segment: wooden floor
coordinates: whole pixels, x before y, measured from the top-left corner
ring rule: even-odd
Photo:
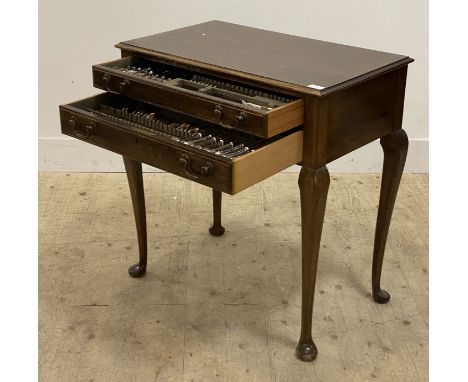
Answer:
[[[313,332],[320,353],[313,363],[303,363],[294,358],[294,349],[300,332],[300,213],[297,174],[280,174],[233,197],[223,195],[223,224],[227,231],[221,238],[208,235],[211,218],[211,193],[209,189],[169,174],[145,174],[149,236],[149,262],[147,275],[141,279],[131,279],[126,268],[137,260],[137,242],[128,188],[124,174],[60,174],[44,173],[40,175],[39,226],[39,364],[40,382],[66,381],[234,381],[426,381],[428,377],[428,175],[404,175],[397,201],[384,264],[382,286],[393,295],[388,305],[374,304],[369,293],[373,235],[379,194],[380,175],[332,175],[319,262]]]

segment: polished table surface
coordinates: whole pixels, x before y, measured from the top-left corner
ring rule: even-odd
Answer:
[[[406,65],[413,60],[405,56],[317,40],[214,20],[207,22],[166,32],[122,42],[121,44],[154,52],[175,60],[182,59],[191,61],[195,65],[202,63],[232,70],[241,76],[245,73],[294,85],[306,92],[310,89],[323,90],[346,82],[359,80],[371,74],[379,74],[386,70]]]

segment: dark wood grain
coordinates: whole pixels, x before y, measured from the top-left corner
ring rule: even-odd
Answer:
[[[191,151],[188,147],[177,147],[169,141],[162,142],[142,133],[107,122],[95,118],[92,114],[74,106],[69,105],[61,107],[61,117],[62,133],[139,161],[207,186],[230,193],[232,189],[232,164],[218,160],[215,158]],[[213,172],[206,176],[193,177],[180,163],[180,158],[185,155],[189,157],[190,167],[200,172],[201,167],[209,163],[213,166]],[[92,123],[94,126],[94,133],[88,137],[77,135],[69,123],[71,118],[76,118],[82,127]]]
[[[125,95],[133,99],[139,100],[163,107],[184,112],[211,122],[218,122],[219,118],[214,110],[217,105],[223,105],[223,122],[229,125],[234,125],[236,117],[242,112],[246,113],[248,122],[240,125],[238,130],[245,131],[255,135],[268,137],[268,129],[265,125],[267,120],[267,114],[263,114],[252,111],[247,111],[241,107],[228,106],[220,100],[213,100],[201,94],[188,94],[189,92],[176,88],[139,79],[131,78]],[[105,90],[107,86],[103,80],[104,73],[109,72],[101,67],[95,67],[93,70],[93,86],[97,88]],[[111,76],[111,84],[114,88],[118,88],[119,84],[125,76],[121,74],[113,73]]]
[[[322,97],[306,96],[304,102],[305,102],[304,117],[304,132],[303,155],[303,166],[316,169],[326,165],[327,134],[328,132],[328,101],[329,97]]]
[[[246,154],[233,159],[224,157],[211,152],[170,139],[155,135],[119,121],[104,119],[88,110],[98,106],[102,103],[121,107],[129,101],[120,96],[104,94],[99,95],[69,104],[60,106],[60,113],[62,132],[65,134],[172,173],[223,192],[234,194],[302,160],[302,131],[293,131],[280,135],[278,139],[263,140],[255,137],[255,148]],[[248,144],[252,136],[244,134],[240,136],[236,135],[236,142]],[[180,118],[184,121],[190,122],[190,118],[176,113],[170,113],[171,118]],[[214,136],[222,134],[221,127],[214,126],[212,132]]]
[[[117,45],[120,49],[141,53],[201,67],[208,65],[213,70],[224,70],[241,78],[249,75],[262,79],[269,79],[280,83],[293,85],[296,89],[309,94],[322,94],[308,85],[317,85],[329,90],[349,82],[350,85],[370,76],[378,75],[391,68],[407,65],[412,60],[406,56],[399,55],[295,36],[215,20],[200,24],[127,41]]]
[[[365,145],[401,127],[401,119],[403,108],[407,66],[344,90],[334,93],[327,97],[328,103],[326,128],[327,132],[326,162],[328,163]]]
[[[375,301],[382,304],[388,302],[390,298],[389,293],[381,288],[380,283],[384,254],[389,228],[400,181],[404,167],[408,148],[408,139],[404,129],[399,129],[381,138],[380,142],[384,152],[384,161],[379,206],[376,227],[374,245],[372,271],[372,293]]]
[[[222,192],[214,189],[212,190],[213,210],[213,225],[209,229],[209,233],[214,236],[220,236],[224,234],[225,230],[221,223],[222,200]]]
[[[315,359],[317,355],[317,348],[313,341],[311,330],[317,266],[319,254],[322,229],[324,218],[328,191],[330,180],[328,169],[324,166],[316,170],[310,169],[306,167],[302,167],[299,177],[299,183],[301,202],[302,244],[302,299],[301,322],[301,333],[299,342],[296,349],[296,354],[302,361],[311,361]]]
[[[124,163],[128,180],[134,213],[138,240],[139,254],[139,262],[129,267],[128,271],[131,276],[136,278],[141,277],[145,274],[147,265],[147,238],[146,215],[144,191],[143,185],[142,164],[130,158],[123,156]]]
[[[279,126],[275,125],[275,118],[271,118],[278,110],[253,109],[240,103],[207,94],[178,87],[172,84],[153,81],[118,70],[114,67],[124,67],[128,65],[147,67],[151,61],[140,59],[136,57],[126,57],[121,59],[101,64],[93,65],[93,86],[100,89],[115,91],[125,90],[124,95],[130,98],[150,103],[162,107],[179,111],[218,124],[220,120],[224,125],[235,126],[236,130],[267,138],[302,124],[303,107],[301,101],[282,105],[281,112],[284,122]],[[195,69],[189,70],[185,69],[184,75],[198,73]],[[251,85],[250,90],[266,91],[265,90]],[[222,108],[222,117],[215,112],[216,108]],[[237,118],[242,114],[243,116],[242,122],[237,122]],[[235,82],[238,86],[246,86],[241,83]],[[150,63],[157,68],[158,63]],[[225,79],[216,77],[220,81]]]

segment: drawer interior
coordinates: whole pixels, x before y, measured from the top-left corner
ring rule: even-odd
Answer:
[[[217,77],[165,64],[134,56],[124,58],[99,65],[116,71],[130,78],[143,79],[150,82],[162,84],[210,96],[220,100],[234,104],[255,111],[260,111],[268,112],[281,107],[297,99],[294,97],[251,86]]]
[[[107,93],[98,95],[68,105],[86,112],[95,119],[118,125],[118,127],[130,130],[158,140],[168,141],[173,145],[182,147],[186,150],[201,153],[221,161],[230,162],[256,151],[299,130],[300,128],[292,129],[271,138],[264,138],[234,130],[226,129],[218,125],[176,112],[132,99]]]

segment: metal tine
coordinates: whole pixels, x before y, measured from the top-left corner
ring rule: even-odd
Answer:
[[[234,146],[226,150],[218,150],[217,153],[224,155],[228,153],[233,152],[240,149],[240,148],[244,147],[244,144],[239,144],[241,145]]]
[[[244,154],[249,151],[249,149],[248,147],[244,147],[244,148],[236,152],[224,155],[231,159],[236,157],[242,154]]]
[[[200,147],[204,149],[205,150],[209,149],[216,141],[216,139],[215,137],[211,137],[211,139],[206,140],[208,141],[204,141],[200,143],[199,142]]]
[[[158,131],[164,132],[163,127],[162,127],[160,119],[157,119],[155,122],[155,126]]]
[[[169,124],[165,122],[163,122],[162,120],[161,125],[166,133],[172,135],[171,132],[171,128]]]
[[[169,131],[167,125],[164,121],[160,120],[158,121],[158,125],[161,131],[167,134],[169,133]]]
[[[246,147],[242,147],[239,149],[226,153],[222,154],[228,157],[232,158],[248,151],[249,151],[249,147],[245,146]]]
[[[171,123],[170,126],[173,136],[174,135],[178,137],[180,136],[180,132],[178,126],[178,124],[176,123]]]
[[[203,148],[206,150],[208,150],[219,145],[218,141],[216,137],[212,137],[212,139],[207,141],[207,142],[203,144]]]
[[[224,144],[222,145],[209,150],[209,151],[214,153],[217,154],[221,154],[219,153],[233,147],[233,143],[232,142],[228,142],[230,143]]]
[[[136,111],[134,115],[134,122],[137,124],[139,124],[139,113],[141,112],[137,111]]]
[[[202,134],[198,132],[192,134],[190,134],[188,140],[187,138],[187,143],[202,138]]]
[[[195,134],[201,130],[197,127],[189,125],[190,126],[188,130],[189,135],[191,135]]]
[[[137,121],[137,111],[135,110],[132,114],[132,122],[136,123]]]
[[[211,152],[216,151],[224,146],[224,141],[221,139],[219,139],[214,141],[213,145],[212,145],[206,149]]]
[[[150,113],[149,113],[146,118],[146,125],[149,127],[151,127],[151,122],[154,118],[155,114],[154,112]]]
[[[171,135],[175,135],[175,136],[179,135],[177,134],[176,125],[178,124],[174,123],[169,123],[168,126],[169,131]]]
[[[181,124],[180,124],[178,128],[180,133],[181,137],[185,139],[187,137],[188,125],[189,124],[183,123]]]
[[[211,135],[207,135],[209,136],[202,137],[198,139],[188,142],[190,145],[199,145],[199,144],[204,142],[212,138],[212,136]]]
[[[141,124],[146,127],[147,127],[147,125],[148,113],[144,113],[146,114],[141,115]]]
[[[169,134],[168,126],[164,121],[160,120],[159,122],[159,126],[162,131],[167,134]]]
[[[176,131],[178,136],[181,138],[185,138],[185,130],[184,123],[179,123],[175,128]]]
[[[184,130],[184,138],[187,139],[190,137],[190,133],[189,132],[191,128],[191,127],[188,123]]]
[[[180,137],[184,136],[183,135],[183,128],[182,130],[183,123],[177,123],[174,125],[174,129],[175,135],[176,135]]]
[[[150,123],[150,127],[154,129],[155,127],[155,125],[156,115],[153,115],[149,122]]]
[[[170,124],[165,122],[161,122],[162,125],[166,133],[173,135],[172,134],[172,130]]]
[[[192,135],[197,134],[199,132],[199,128],[195,127],[193,127],[189,129],[189,134]]]
[[[160,129],[158,123],[158,119],[156,118],[154,118],[152,122],[152,126],[155,130],[160,131]]]
[[[173,135],[172,133],[172,129],[169,123],[163,121],[162,123],[161,121],[161,124],[165,130],[166,133],[172,135]]]
[[[189,139],[194,133],[198,132],[199,129],[197,128],[192,127],[189,123],[186,130],[186,138]]]
[[[199,141],[205,140],[210,138],[213,136],[211,135],[204,136],[202,135],[201,137],[191,142],[193,143],[197,143]]]
[[[182,123],[175,123],[174,125],[174,129],[175,135],[180,136],[178,137],[183,137],[183,132],[181,127],[182,125]]]
[[[140,111],[140,114],[138,116],[138,122],[142,125],[144,125],[144,121],[145,113],[144,111]]]
[[[170,128],[173,135],[179,137],[179,131],[176,123],[172,123],[171,125],[170,123]]]
[[[144,111],[140,111],[137,116],[138,122],[141,125],[143,125],[143,118],[145,114],[145,112]]]
[[[145,115],[144,111],[140,111],[140,112],[138,116],[138,122],[140,125],[144,125],[144,115]]]
[[[224,153],[228,153],[236,151],[246,146],[242,143],[237,145],[236,145],[231,148],[231,149],[224,151],[222,152]]]
[[[155,115],[153,114],[155,113],[146,113],[145,118],[144,116],[144,120],[145,126],[150,127],[150,124],[151,114]]]

